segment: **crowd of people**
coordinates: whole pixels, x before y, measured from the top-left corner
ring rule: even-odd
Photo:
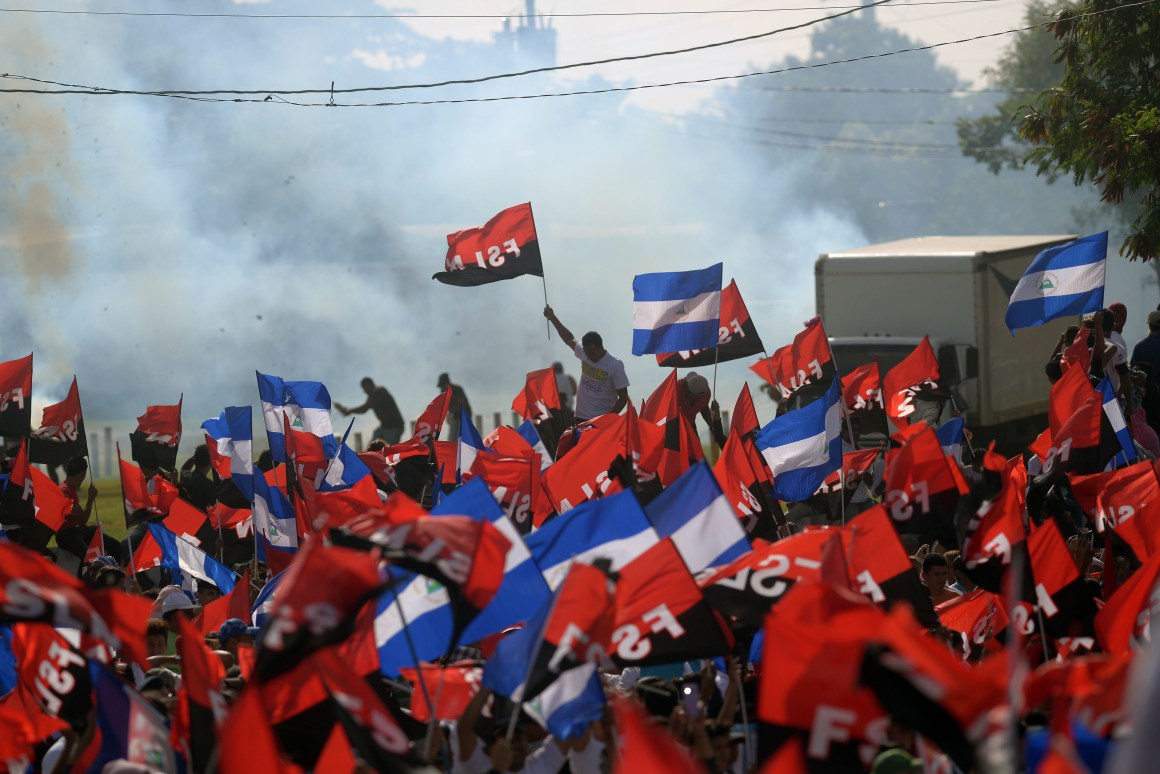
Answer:
[[[1003,457],[966,431],[962,449],[929,444],[937,428],[892,418],[892,436],[869,448],[859,429],[874,405],[843,416],[841,474],[804,501],[778,503],[742,395],[726,428],[707,378],[694,372],[664,382],[636,414],[623,364],[592,330],[577,338],[548,306],[543,312],[579,363],[579,383],[554,362],[549,416],[530,417],[549,460],[497,430],[485,442],[507,460],[526,454],[544,480],[535,521],[473,532],[475,544],[436,530],[426,544],[418,538],[442,500],[481,477],[504,509],[510,496],[479,466],[449,472],[439,425],[457,445],[470,409],[465,389],[440,374],[436,433],[404,440],[407,422],[387,387],[363,378],[364,403],[332,406],[342,415],[372,413],[378,424],[364,453],[374,498],[342,506],[298,464],[259,454],[254,469],[295,508],[297,554],[280,551],[259,524],[261,507],[202,444],[177,471],[139,465],[149,503],[126,501],[128,536],[114,542],[92,523],[96,492],[83,457],[68,461],[59,490],[68,505],[51,541],[33,539],[30,518],[8,491],[0,502],[0,633],[0,756],[12,771],[452,771],[456,772],[751,771],[1051,771],[1150,770],[1143,732],[1151,721],[1129,707],[1129,685],[1140,687],[1143,712],[1156,714],[1147,645],[1160,534],[1160,483],[1153,461],[1160,456],[1160,309],[1146,315],[1148,333],[1128,353],[1128,310],[1117,303],[1063,332],[1045,367],[1044,393],[1053,397],[1046,434]],[[573,558],[601,569],[618,601],[580,596],[575,619],[561,620],[570,581],[550,583],[555,601],[472,640],[458,639],[462,610],[486,610],[505,590],[498,580],[483,599],[471,584],[484,574],[480,544],[501,540],[501,574],[546,550],[534,536],[574,517],[602,518],[558,494],[583,469],[598,472],[584,493],[591,502],[629,497],[652,519],[651,533],[675,544],[695,581],[684,603],[709,605],[713,623],[689,630],[675,611],[679,585],[657,567],[635,570],[608,545]],[[670,489],[686,507],[698,497],[680,489],[706,457],[696,427],[705,422],[719,495],[745,545],[718,565],[693,564],[690,553],[717,540],[711,532],[666,531],[657,515]],[[417,612],[406,613],[392,573],[429,566],[431,582],[451,590],[454,628],[443,652],[419,658]],[[1106,378],[1119,414],[1100,402],[1095,459],[1058,452]],[[413,658],[402,671],[379,666],[384,616],[396,605]],[[503,694],[488,663],[535,633],[518,692]],[[597,683],[596,710],[553,721],[582,703],[570,679],[591,665]],[[633,611],[626,578],[643,571],[664,605]],[[678,656],[667,662],[632,654],[630,626],[652,628],[651,648]],[[161,528],[177,535],[180,558],[145,559]],[[465,574],[433,559],[449,541],[472,557]],[[614,632],[595,615],[602,604],[616,610]],[[227,589],[208,568],[211,559],[231,571]],[[4,473],[14,475],[20,444],[7,453]],[[933,414],[950,420],[956,409],[941,402]],[[544,684],[537,698],[527,692],[534,677]]]

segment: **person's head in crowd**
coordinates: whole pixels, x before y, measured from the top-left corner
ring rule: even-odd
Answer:
[[[1126,305],[1121,302],[1115,302],[1107,308],[1111,312],[1113,319],[1113,328],[1115,332],[1122,333],[1126,324],[1128,311]]]
[[[118,567],[117,560],[111,556],[98,556],[93,561],[86,564],[82,567],[81,578],[86,584],[96,587],[96,579],[99,572],[106,567]]]
[[[951,562],[951,571],[957,583],[968,592],[974,590],[977,586],[966,573],[966,563],[961,555],[956,555]]]
[[[240,619],[236,618],[230,618],[223,622],[218,630],[217,637],[221,649],[226,651],[237,657],[239,645],[252,643],[259,630],[255,627],[250,626]]]
[[[161,603],[162,618],[173,632],[177,632],[177,619],[180,615],[191,620],[196,617],[200,609],[185,592],[178,588],[175,592],[169,593]]]
[[[75,490],[79,488],[87,474],[89,469],[88,462],[86,458],[78,456],[70,458],[67,462],[65,468],[65,482]]]
[[[222,596],[222,592],[216,585],[205,582],[199,581],[197,593],[199,603],[203,606],[207,605],[214,601],[219,600]]]
[[[176,675],[168,669],[162,668],[156,668],[146,671],[139,690],[140,694],[151,703],[162,714],[168,716],[176,695]]]
[[[157,618],[152,618],[147,621],[145,640],[145,645],[147,656],[154,656],[165,655],[168,648],[169,628],[165,621]]]
[[[196,447],[191,459],[192,459],[193,467],[195,471],[202,472],[208,470],[211,464],[211,459],[209,450],[206,444],[201,444]]]
[[[274,469],[274,460],[271,451],[267,449],[260,453],[255,463],[255,467],[264,472],[268,472]]]
[[[378,438],[373,438],[365,449],[369,452],[380,452],[388,447],[388,445],[385,440]]]
[[[686,390],[690,397],[695,400],[710,393],[710,386],[708,380],[703,376],[695,372],[690,372],[681,380],[684,384]]]
[[[552,364],[552,369],[555,374],[562,374],[564,370],[563,364],[558,361]]]
[[[952,584],[956,582],[957,578],[954,569],[955,560],[960,557],[961,553],[957,548],[944,551],[940,551],[947,562],[948,570],[948,582]]]
[[[924,769],[921,761],[909,752],[898,747],[894,747],[879,753],[872,763],[870,770],[871,774],[909,774],[910,772],[921,773]]]
[[[933,592],[943,589],[947,584],[949,576],[949,569],[946,559],[943,555],[931,552],[922,560],[922,571],[925,584]]]
[[[445,390],[452,384],[448,373],[444,372],[438,376],[436,387],[441,390]]]
[[[1115,321],[1114,315],[1110,309],[1106,308],[1097,313],[1101,318],[1101,327],[1106,338],[1114,329]]]
[[[1071,346],[1074,342],[1075,338],[1078,334],[1080,330],[1080,326],[1076,325],[1070,325],[1065,329],[1064,338],[1065,346]]]
[[[375,382],[369,377],[364,377],[360,382],[360,386],[368,396],[372,394],[376,387]]]
[[[1050,358],[1044,366],[1044,370],[1049,382],[1053,385],[1061,379],[1063,374],[1062,367],[1062,357],[1059,353]]]
[[[1150,311],[1147,317],[1147,324],[1150,334],[1156,334],[1160,333],[1160,310]]]
[[[122,588],[127,576],[125,571],[119,566],[105,566],[98,569],[92,579],[91,586],[95,588]]]
[[[671,681],[655,676],[645,676],[636,680],[632,690],[637,699],[642,703],[649,714],[655,717],[667,719],[678,705],[679,697],[677,690]]]
[[[582,336],[581,345],[585,355],[590,361],[598,361],[606,355],[601,335],[594,331],[589,331]]]

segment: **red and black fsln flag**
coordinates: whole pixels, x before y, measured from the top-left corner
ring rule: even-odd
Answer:
[[[29,461],[35,463],[64,464],[74,457],[86,457],[88,453],[86,434],[76,378],[74,377],[68,393],[63,401],[46,407],[43,411],[41,427],[29,437]]]
[[[12,438],[26,437],[31,429],[31,395],[33,355],[29,355],[21,359],[0,363],[0,436]]]
[[[467,229],[448,235],[448,249],[445,261],[445,271],[434,274],[432,278],[445,284],[461,286],[475,286],[525,275],[543,276],[542,262],[530,203],[523,203],[504,210],[488,221],[484,226]]]

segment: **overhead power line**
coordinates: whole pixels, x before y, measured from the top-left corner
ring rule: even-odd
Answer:
[[[859,9],[862,5],[813,5],[774,8],[592,12],[526,14],[522,13],[500,14],[390,14],[288,14],[264,13],[104,11],[18,8],[0,8],[0,13],[71,16],[205,19],[254,19],[363,20],[386,19],[398,20],[421,19],[537,19],[598,18],[762,14],[822,10]],[[916,0],[912,2],[892,3],[890,7],[954,5],[1003,2],[1003,0]]]
[[[0,74],[0,78],[25,81],[61,87],[56,89],[0,88],[0,93],[54,95],[119,96],[146,96],[216,103],[274,103],[300,107],[395,107],[419,105],[464,104],[514,101],[628,92],[679,86],[693,86],[815,69],[937,49],[1037,29],[1054,22],[1041,23],[953,40],[890,51],[762,71],[656,83],[531,94],[365,103],[338,103],[333,100],[333,94],[355,93],[473,83],[557,69],[584,66],[580,64],[526,71],[463,81],[448,81],[441,84],[424,84],[352,88],[329,91],[332,96],[329,102],[301,102],[288,100],[280,96],[311,93],[329,93],[318,89],[245,91],[241,90],[196,91],[184,90],[135,90],[73,84],[8,73]],[[1152,4],[1160,0],[1139,0],[1135,2],[1102,10],[1076,14],[1074,19],[1119,12]],[[218,95],[242,95],[247,94],[267,94],[263,99]],[[697,50],[705,47],[696,47],[682,51]],[[658,52],[659,55],[678,52]],[[722,42],[709,46],[726,45]]]
[[[189,90],[167,89],[150,92],[173,96],[262,95],[342,94],[437,88],[458,85],[472,85],[494,81],[538,74],[684,54],[724,47],[766,38],[782,33],[806,28],[888,3],[892,0],[877,0],[872,3],[797,24],[746,36],[676,49],[559,65],[555,65],[465,79],[451,79],[438,82],[335,89],[245,89]],[[60,85],[73,88],[84,88],[74,84],[64,84],[32,78],[24,78],[30,81]]]

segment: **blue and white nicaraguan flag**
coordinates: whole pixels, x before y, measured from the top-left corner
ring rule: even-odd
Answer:
[[[1036,326],[1060,317],[1079,315],[1100,310],[1103,306],[1108,233],[1105,231],[1046,249],[1037,256],[1020,279],[1011,296],[1005,317],[1006,324],[1013,336],[1016,329]]]
[[[840,402],[841,398],[840,382],[836,374],[830,387],[823,396],[801,408],[781,415],[759,430],[755,438],[756,446],[766,461],[774,478],[774,497],[785,502],[797,502],[805,500],[815,492],[829,474],[840,468],[842,457]]]
[[[655,273],[636,275],[633,282],[634,299],[632,355],[693,350],[710,349],[717,346],[719,324],[723,266],[719,263],[706,269],[693,271]]]

